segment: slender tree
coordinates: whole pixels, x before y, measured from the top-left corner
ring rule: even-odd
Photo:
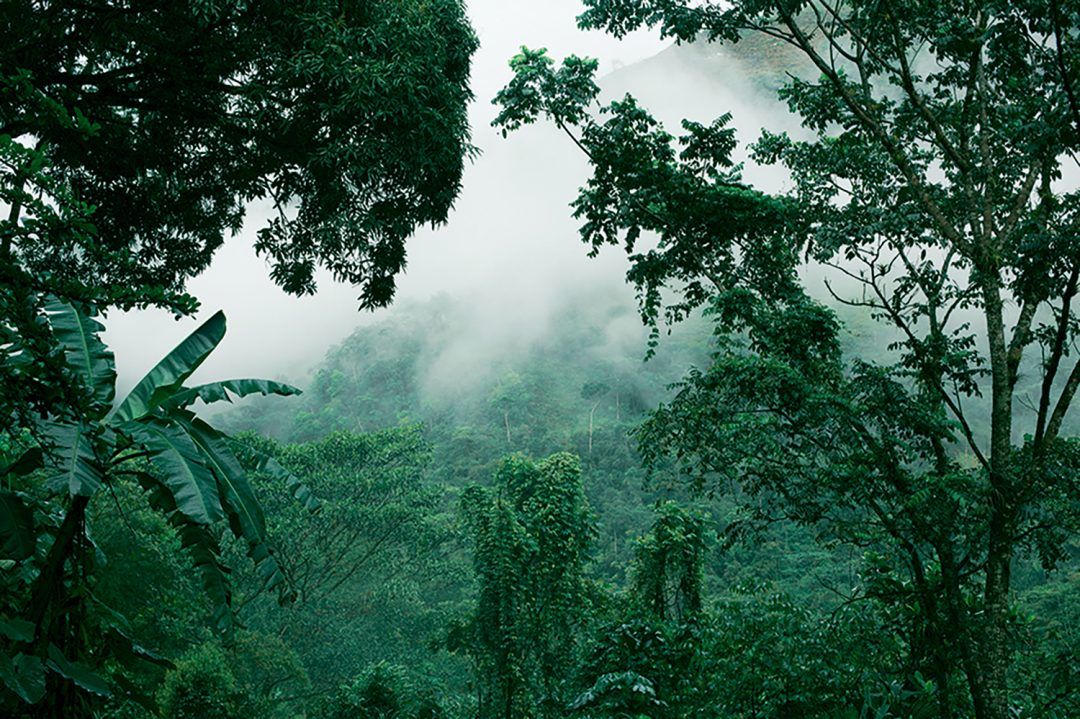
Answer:
[[[589,380],[582,386],[581,395],[584,400],[591,403],[588,418],[588,454],[592,456],[593,446],[594,420],[595,413],[603,399],[610,391],[610,387],[602,381],[596,380]]]

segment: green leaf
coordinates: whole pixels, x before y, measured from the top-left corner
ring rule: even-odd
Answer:
[[[171,407],[185,408],[197,400],[201,400],[207,404],[219,401],[232,401],[231,394],[241,398],[254,394],[288,396],[301,394],[301,390],[286,384],[260,379],[236,379],[210,383],[182,390],[171,396],[165,404]]]
[[[222,564],[217,540],[208,526],[194,522],[178,510],[174,495],[160,479],[149,473],[139,472],[135,475],[140,484],[148,493],[148,499],[152,507],[166,515],[180,538],[182,547],[192,557],[194,566],[201,578],[204,590],[211,602],[215,626],[224,634],[230,633],[233,627],[233,618],[231,606],[231,592],[227,578],[228,568]]]
[[[191,439],[199,448],[218,480],[222,503],[234,534],[248,544],[248,553],[267,589],[278,587],[286,583],[286,577],[272,554],[266,535],[264,516],[242,466],[231,450],[225,436],[198,418],[179,420]]]
[[[230,634],[235,624],[231,604],[231,591],[228,581],[228,568],[220,561],[220,551],[217,540],[207,527],[190,522],[182,515],[176,512],[173,516],[173,523],[181,540],[181,546],[188,551],[193,560],[194,565],[202,580],[203,588],[212,604],[214,624],[222,634]]]
[[[127,669],[136,669],[140,663],[148,663],[167,669],[175,668],[174,662],[133,642],[125,632],[115,626],[110,628],[106,635],[106,643],[111,651],[111,655]]]
[[[93,403],[101,412],[94,417],[99,418],[107,412],[114,399],[116,375],[114,355],[100,339],[99,334],[105,327],[94,319],[96,312],[91,306],[77,305],[52,297],[44,306],[56,339],[64,349],[66,361],[92,392]]]
[[[50,474],[45,485],[56,492],[65,489],[73,496],[92,496],[105,481],[92,445],[90,432],[85,425],[50,422],[44,425],[45,431],[53,445],[46,454],[45,468]]]
[[[17,494],[4,490],[0,492],[0,557],[20,561],[33,555],[36,542],[32,511]]]
[[[61,676],[73,682],[82,689],[103,697],[111,697],[111,691],[104,679],[85,665],[67,660],[58,648],[51,644],[48,648],[48,654],[49,658],[48,667]]]
[[[227,505],[234,511],[241,515],[241,522],[255,534],[261,535],[265,534],[265,522],[261,507],[254,495],[242,466],[231,451],[223,435],[198,417],[191,417],[177,422],[199,450],[207,465],[214,473],[219,485],[220,495],[223,499],[223,506]]]
[[[0,653],[0,680],[26,704],[35,704],[43,698],[45,693],[45,677],[44,666],[41,660],[37,657],[20,654],[10,657],[4,653]]]
[[[126,667],[132,668],[139,662],[146,662],[170,669],[175,665],[167,659],[138,645],[130,638],[131,628],[127,618],[102,602],[96,597],[91,597],[102,626],[107,628],[105,632],[105,642],[111,651],[111,655]]]
[[[182,387],[182,383],[195,371],[224,337],[226,326],[225,315],[219,311],[188,336],[150,371],[132,390],[116,409],[114,415],[117,421],[126,422],[144,417],[160,404],[168,399]]]
[[[150,461],[161,473],[163,483],[172,496],[176,509],[195,523],[207,525],[222,519],[223,515],[217,482],[213,472],[206,464],[200,450],[183,430],[158,420],[145,420],[124,424],[120,430],[128,434],[151,452]]]
[[[138,705],[150,716],[159,716],[159,709],[152,696],[144,692],[144,690],[121,673],[117,672],[112,676],[112,680],[116,685],[119,692],[124,698]]]
[[[35,626],[32,622],[25,620],[16,618],[8,620],[0,620],[0,634],[1,634],[17,642],[29,642],[33,639]]]

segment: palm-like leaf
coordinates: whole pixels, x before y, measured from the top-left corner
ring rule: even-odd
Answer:
[[[260,506],[251,488],[243,468],[231,450],[224,436],[204,422],[196,418],[192,418],[182,424],[194,443],[199,447],[217,477],[225,511],[234,534],[246,542],[249,555],[253,561],[259,574],[267,588],[279,587],[285,583],[286,578],[280,566],[274,558],[267,541],[264,517]]]
[[[47,486],[51,489],[59,491],[66,490],[73,496],[92,496],[105,480],[93,445],[91,432],[85,424],[50,422],[43,424],[47,435],[52,445],[45,454],[45,468],[49,475]]]
[[[34,704],[41,700],[45,693],[45,669],[42,660],[38,657],[30,655],[18,654],[10,658],[6,653],[0,652],[0,681],[23,701],[28,704]]]
[[[298,395],[296,387],[266,380],[246,379],[224,381],[187,388],[182,384],[220,342],[225,333],[225,318],[219,311],[194,331],[149,372],[102,422],[47,424],[55,449],[50,452],[45,466],[52,472],[52,485],[66,487],[71,494],[90,495],[119,464],[148,491],[151,505],[168,517],[191,556],[214,607],[216,627],[227,632],[232,624],[228,570],[221,562],[215,524],[226,519],[233,533],[247,545],[248,553],[267,587],[284,587],[287,578],[270,550],[262,511],[229,439],[186,408],[197,400],[212,402],[255,394]],[[95,400],[103,409],[111,398],[116,375],[112,357],[97,338],[101,328],[87,309],[59,303],[50,311],[58,336],[63,335],[69,363],[95,388]],[[263,462],[259,468],[284,473],[291,492],[310,509],[318,506],[308,489],[271,460]],[[142,471],[128,461],[145,455],[153,471]],[[54,671],[62,665],[54,660]]]
[[[130,436],[150,452],[150,461],[160,473],[164,484],[171,494],[178,511],[197,524],[208,525],[220,520],[224,517],[216,479],[199,448],[184,431],[165,421],[145,417],[143,421],[121,424],[121,431]]]
[[[218,344],[225,334],[226,324],[224,315],[220,310],[187,337],[152,369],[132,390],[116,409],[114,415],[115,421],[126,422],[144,417],[163,401],[177,393],[182,387],[182,383],[195,371]]]
[[[61,651],[56,646],[49,644],[47,652],[49,660],[47,666],[53,671],[74,683],[85,690],[104,697],[111,697],[111,691],[108,685],[102,677],[83,664],[66,659]]]
[[[211,602],[214,624],[221,633],[229,633],[235,624],[232,609],[231,589],[228,580],[228,567],[223,564],[220,558],[220,549],[216,538],[210,528],[186,522],[174,522],[182,547],[189,553],[202,580],[203,588]]]
[[[116,373],[114,355],[100,339],[99,334],[105,327],[94,318],[96,312],[90,307],[79,306],[52,297],[44,307],[55,337],[64,350],[67,363],[92,393],[92,401],[97,419],[104,415],[114,400]]]
[[[301,394],[301,390],[290,385],[262,379],[235,379],[199,385],[194,387],[181,389],[161,403],[170,407],[186,408],[198,399],[208,404],[219,401],[231,401],[231,395],[243,397],[255,394],[284,396]]]
[[[151,506],[168,517],[170,523],[175,529],[181,541],[181,545],[189,554],[202,581],[203,588],[212,604],[214,624],[220,632],[227,633],[233,628],[233,618],[231,606],[231,592],[228,580],[228,568],[221,562],[219,544],[210,526],[193,522],[188,516],[179,511],[172,490],[157,477],[147,472],[136,472],[135,476],[147,494]]]

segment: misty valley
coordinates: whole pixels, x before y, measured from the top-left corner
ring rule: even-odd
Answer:
[[[0,0],[0,717],[43,719],[1078,719],[1080,706],[1080,0],[925,2],[910,0],[195,0],[173,3]]]

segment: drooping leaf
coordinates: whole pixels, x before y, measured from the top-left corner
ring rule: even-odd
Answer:
[[[135,476],[143,488],[152,507],[167,516],[171,525],[175,528],[180,539],[182,548],[189,552],[213,609],[214,625],[225,635],[233,629],[233,618],[231,606],[231,592],[228,581],[228,568],[221,563],[219,546],[216,538],[209,527],[195,522],[178,510],[174,494],[159,478],[147,472],[137,472]]]
[[[241,516],[240,520],[245,528],[244,536],[265,534],[265,519],[248,481],[243,468],[230,449],[223,435],[202,420],[193,416],[176,424],[184,431],[198,449],[207,465],[215,473],[223,506],[227,505]]]
[[[124,666],[129,669],[134,669],[141,663],[149,663],[167,669],[176,667],[170,660],[137,644],[123,631],[112,626],[106,634],[106,644],[109,648],[112,656]]]
[[[136,385],[115,410],[114,417],[118,422],[126,422],[143,417],[179,390],[184,382],[201,364],[224,336],[226,328],[225,315],[219,311],[188,336],[164,358]]]
[[[203,588],[211,602],[214,625],[222,634],[229,634],[235,626],[231,603],[231,591],[228,580],[229,569],[221,562],[218,542],[209,528],[189,521],[182,515],[176,512],[173,516],[173,523],[181,540],[181,546],[190,553],[196,570],[201,577]]]
[[[0,558],[20,561],[33,555],[36,541],[34,530],[33,515],[30,509],[17,494],[3,489],[0,493]]]
[[[114,400],[116,375],[114,355],[101,340],[99,335],[105,327],[94,318],[96,312],[91,306],[74,304],[52,297],[45,307],[54,335],[64,350],[67,363],[92,392],[93,404],[98,411],[94,418],[99,418],[107,412]]]
[[[261,508],[251,488],[242,465],[232,452],[224,436],[200,419],[192,417],[182,421],[182,426],[200,450],[217,477],[223,506],[234,534],[246,542],[249,554],[266,588],[280,587],[287,581],[279,564],[273,556],[266,536],[265,521]]]
[[[238,397],[243,397],[255,394],[287,396],[301,394],[301,390],[290,385],[262,379],[236,379],[205,384],[180,390],[166,401],[167,406],[185,408],[197,400],[201,400],[208,404],[219,401],[232,401],[231,395]]]
[[[74,424],[54,422],[44,424],[45,431],[52,446],[48,448],[45,458],[45,468],[49,474],[46,485],[55,491],[67,490],[72,496],[92,496],[102,484],[104,477],[94,450],[89,429],[83,423]]]
[[[98,597],[92,596],[91,599],[100,622],[106,628],[105,635],[106,644],[111,651],[111,655],[127,667],[132,668],[138,662],[146,662],[166,668],[173,668],[174,664],[167,659],[136,644],[131,638],[132,629],[127,618],[104,603]]]
[[[0,476],[9,475],[23,476],[33,471],[42,467],[44,462],[44,455],[40,447],[35,446],[28,449],[24,452],[16,459],[0,471]]]
[[[152,421],[129,422],[120,429],[134,438],[151,452],[150,461],[160,472],[162,481],[172,496],[177,510],[195,523],[207,525],[222,519],[223,515],[217,483],[213,473],[207,465],[199,449],[185,432],[165,422]]]
[[[88,667],[80,663],[67,660],[58,648],[50,644],[47,651],[49,659],[47,666],[53,671],[85,690],[103,697],[111,697],[111,691],[108,685],[102,677]]]
[[[125,699],[138,705],[151,716],[158,716],[159,709],[153,697],[145,692],[141,687],[129,679],[120,671],[112,675],[112,680],[116,685],[119,694]]]

